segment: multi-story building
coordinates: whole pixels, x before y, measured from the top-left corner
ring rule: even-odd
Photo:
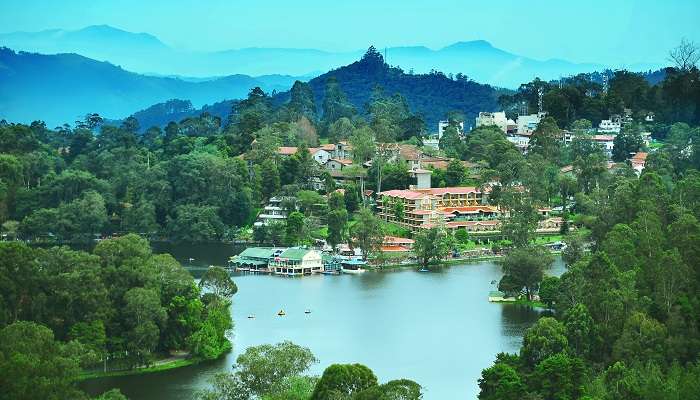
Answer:
[[[379,193],[377,200],[378,215],[385,220],[408,228],[414,231],[423,228],[453,220],[471,219],[480,219],[486,216],[490,218],[499,213],[495,207],[486,206],[482,204],[482,192],[476,187],[449,187],[406,190],[390,190]]]
[[[480,112],[476,118],[476,122],[475,127],[495,125],[505,133],[508,133],[509,126],[515,124],[512,120],[508,120],[504,111],[499,112]]]
[[[612,119],[602,120],[601,121],[598,128],[598,133],[618,134],[620,133],[622,124],[622,120],[620,116],[614,116],[610,118]]]
[[[600,145],[607,157],[610,158],[612,155],[612,151],[614,147],[614,141],[615,135],[593,135],[593,141],[599,145]]]
[[[541,120],[546,114],[544,113],[536,113],[538,114],[522,115],[518,116],[516,121],[517,129],[516,133],[519,135],[529,135],[536,130],[538,125]]]

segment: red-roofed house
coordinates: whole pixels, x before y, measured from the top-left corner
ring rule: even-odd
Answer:
[[[644,152],[637,152],[631,159],[630,157],[630,162],[632,167],[638,175],[641,175],[641,173],[645,167],[646,160],[648,155],[648,153]]]

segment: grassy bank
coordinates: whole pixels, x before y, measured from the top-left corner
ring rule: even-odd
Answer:
[[[79,375],[79,380],[87,380],[100,378],[137,375],[146,374],[170,370],[173,369],[185,367],[197,364],[203,361],[202,359],[194,358],[186,358],[184,359],[178,359],[160,363],[147,367],[142,367],[129,370],[101,372],[94,371],[90,372],[84,372]]]

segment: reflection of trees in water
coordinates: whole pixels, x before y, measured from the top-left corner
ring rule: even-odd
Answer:
[[[525,330],[533,324],[543,315],[543,311],[534,308],[529,306],[509,304],[501,304],[501,328],[504,336],[509,337],[516,337],[520,340]]]

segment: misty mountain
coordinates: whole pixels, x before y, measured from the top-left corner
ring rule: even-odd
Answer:
[[[46,55],[12,51],[6,48],[0,48],[0,118],[15,122],[30,122],[36,119],[43,119],[50,127],[72,122],[89,112],[96,112],[110,119],[124,118],[137,110],[174,98],[189,99],[195,108],[224,99],[244,98],[252,87],[259,86],[267,91],[282,91],[290,88],[296,77],[278,75],[255,77],[244,75],[231,75],[196,82],[173,78],[146,76],[127,71],[110,63],[97,61],[75,54]]]
[[[257,75],[277,74],[292,75],[304,75],[314,71],[325,71],[349,64],[361,57],[365,49],[348,52],[331,52],[313,49],[249,48],[210,52],[187,52],[171,48],[153,36],[145,33],[133,33],[102,25],[89,27],[75,31],[53,30],[30,33],[25,31],[0,35],[0,44],[14,49],[52,54],[57,53],[75,53],[98,60],[108,61],[133,72],[166,75],[179,75],[199,77],[236,74]],[[425,73],[436,70],[446,73],[462,73],[475,80],[496,86],[514,88],[537,77],[546,80],[617,66],[608,66],[590,63],[579,64],[557,59],[537,60],[508,52],[494,47],[486,41],[479,40],[456,43],[436,50],[421,46],[386,48],[387,63],[415,73]],[[640,65],[630,66],[630,70],[648,70],[659,66]]]

